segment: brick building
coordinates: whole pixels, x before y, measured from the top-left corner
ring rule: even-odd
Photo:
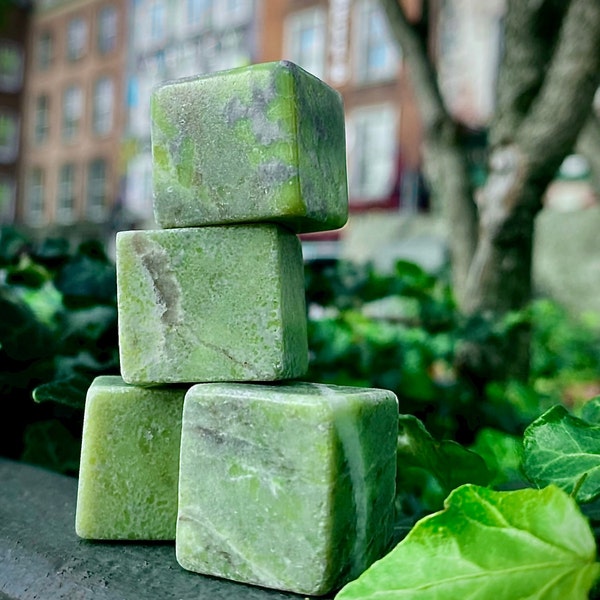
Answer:
[[[118,206],[127,217],[127,225],[152,226],[152,204],[149,101],[152,87],[162,81],[260,62],[289,58],[342,92],[346,110],[349,190],[351,213],[382,210],[414,212],[424,206],[420,171],[420,127],[418,113],[400,51],[388,33],[387,24],[377,0],[40,0],[31,16],[25,84],[24,126],[16,221],[39,230],[48,226],[69,227],[104,223],[115,216],[111,208]],[[402,0],[414,15],[419,10],[420,0]]]
[[[123,96],[123,78],[126,46],[127,0],[41,0],[31,16],[28,44],[29,49],[25,81],[24,123],[17,221],[32,228],[54,226],[61,228],[76,225],[84,230],[86,224],[94,229],[105,223],[119,194],[121,170],[120,157],[121,138],[124,124]]]
[[[18,173],[23,119],[21,115],[26,52],[26,39],[31,3],[23,1],[11,1],[0,4],[0,223],[10,223],[15,219]]]

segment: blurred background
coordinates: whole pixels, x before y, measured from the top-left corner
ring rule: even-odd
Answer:
[[[3,224],[14,224],[37,239],[50,234],[80,239],[101,235],[110,251],[115,230],[152,226],[152,206],[149,96],[154,85],[162,81],[281,58],[292,60],[342,92],[346,109],[348,169],[351,217],[344,230],[304,237],[305,258],[348,258],[389,268],[398,257],[414,260],[429,269],[438,269],[446,259],[446,228],[423,176],[420,112],[400,47],[390,34],[387,20],[378,0],[41,0],[34,2],[4,0],[1,5],[0,40],[0,219]],[[446,0],[428,3],[429,49],[448,110],[462,127],[476,178],[483,179],[487,125],[496,105],[494,90],[503,40],[505,1]],[[545,200],[549,211],[578,211],[596,205],[599,196],[591,184],[589,164],[581,155],[573,154],[567,158]],[[598,306],[598,290],[575,280],[569,292],[553,276],[554,253],[562,265],[565,249],[543,239],[546,246],[535,268],[539,283],[579,309]],[[574,261],[589,261],[592,240],[587,239],[568,250]],[[404,0],[405,12],[417,19],[421,14],[421,0]],[[553,237],[554,220],[550,216],[543,223],[540,238]]]

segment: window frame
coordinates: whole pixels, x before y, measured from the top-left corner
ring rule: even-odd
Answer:
[[[16,60],[16,68],[14,73],[0,73],[0,91],[10,93],[14,93],[20,91],[23,83],[24,67],[24,51],[22,47],[14,41],[3,38],[0,41],[0,56],[3,51],[8,52],[13,52]]]
[[[400,115],[396,106],[390,102],[357,107],[349,113],[347,121],[348,161],[348,177],[351,207],[356,208],[367,208],[399,205],[399,198],[394,197],[394,185],[398,176],[398,156],[399,150],[397,136],[400,120]],[[378,170],[380,174],[378,185],[368,182],[365,177],[365,173],[376,179]],[[381,122],[375,123],[377,130],[373,125],[379,116]]]
[[[25,221],[32,226],[41,226],[45,225],[47,221],[45,211],[45,194],[46,196],[45,181],[46,175],[44,170],[38,166],[34,166],[28,171],[27,175],[26,190],[27,194],[25,204]],[[35,204],[32,200],[36,200]]]
[[[11,223],[14,219],[16,204],[16,180],[14,176],[5,173],[0,175],[0,223]],[[5,190],[8,195],[8,197],[4,203],[2,196]]]
[[[284,26],[284,51],[287,58],[321,79],[324,79],[326,74],[327,52],[327,21],[328,17],[325,6],[317,5],[289,14],[286,19]],[[311,52],[302,52],[301,34],[311,30],[316,38],[315,50]]]
[[[112,132],[114,124],[115,92],[115,86],[114,79],[107,75],[102,75],[95,80],[93,89],[92,110],[92,127],[93,133],[97,136],[107,136]],[[108,87],[103,89],[106,84]]]
[[[2,135],[0,135],[0,164],[13,164],[17,159],[19,154],[20,140],[20,118],[18,113],[11,109],[4,107],[0,107],[0,131]],[[6,123],[6,139],[4,139],[4,133],[2,130],[2,122]]]
[[[49,139],[50,133],[50,95],[46,93],[40,93],[34,100],[34,114],[32,136],[33,143],[38,146],[43,144]]]
[[[354,79],[356,83],[364,85],[381,83],[391,81],[396,77],[402,61],[401,52],[391,35],[382,8],[375,0],[359,0],[354,4],[353,17],[353,47]],[[373,48],[383,49],[387,56],[382,67],[374,70],[370,65],[370,53]],[[374,22],[373,18],[380,21],[374,25],[381,27],[383,31],[375,32],[371,30]]]
[[[63,224],[71,224],[75,222],[76,210],[76,187],[77,171],[75,163],[71,162],[67,162],[62,164],[59,169],[56,208],[55,218],[57,222]]]
[[[96,45],[99,54],[103,56],[111,53],[116,50],[119,31],[119,23],[117,7],[113,4],[105,4],[98,9]]]
[[[71,18],[67,23],[66,42],[66,57],[68,62],[75,62],[82,59],[87,53],[88,40],[89,34],[89,25],[87,20],[81,14]]]
[[[82,87],[77,84],[70,84],[63,90],[62,105],[62,139],[66,142],[72,142],[77,138],[81,129],[84,107],[84,95]],[[68,97],[73,93],[74,97]]]
[[[87,219],[96,222],[102,221],[106,215],[108,194],[107,191],[109,179],[109,164],[105,157],[96,157],[88,163],[86,174],[86,201],[85,210]],[[102,166],[100,178],[95,170],[100,165]]]
[[[47,71],[54,65],[55,41],[54,33],[50,29],[45,29],[39,33],[36,40],[35,55],[35,62],[36,66],[39,71]]]

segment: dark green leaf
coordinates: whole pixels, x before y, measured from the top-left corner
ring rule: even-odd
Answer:
[[[0,344],[2,349],[10,358],[23,361],[35,359],[51,355],[55,347],[52,329],[37,319],[35,314],[24,301],[20,299],[14,291],[8,288],[2,288],[0,292],[0,335]]]
[[[68,474],[76,474],[79,468],[80,442],[59,420],[53,420],[37,422],[28,426],[25,433],[25,449],[22,457],[23,461],[41,466],[57,472]]]
[[[586,421],[593,424],[600,424],[600,396],[592,399],[585,403],[582,410],[581,417]]]
[[[71,307],[84,307],[99,304],[114,304],[116,300],[116,272],[113,264],[84,254],[80,254],[67,263],[59,272],[55,284],[65,297],[65,303]]]
[[[573,416],[562,406],[555,406],[536,419],[525,431],[524,440],[524,466],[527,476],[540,487],[553,483],[570,493],[576,491],[577,499],[582,502],[590,502],[600,496],[600,427]]]
[[[479,455],[466,449],[456,442],[445,440],[438,442],[429,433],[420,420],[411,415],[401,415],[399,419],[398,452],[398,470],[401,478],[402,470],[406,467],[418,467],[431,473],[439,482],[446,494],[453,489],[465,483],[472,483],[480,485],[487,485],[490,480],[490,474],[484,461]]]
[[[73,374],[70,377],[42,384],[36,387],[33,392],[33,398],[37,403],[50,402],[66,405],[74,408],[83,410],[85,406],[85,400],[87,391],[93,378],[89,376],[81,374]]]
[[[515,485],[526,482],[521,470],[523,445],[521,437],[508,434],[488,427],[478,430],[474,444],[469,448],[484,459],[493,477],[491,484],[495,486],[507,484]]]

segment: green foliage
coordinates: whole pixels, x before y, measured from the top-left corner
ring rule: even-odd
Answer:
[[[411,415],[400,415],[399,422],[397,476],[397,497],[396,502],[399,513],[408,516],[413,514],[417,515],[441,509],[444,500],[452,490],[465,483],[472,483],[485,486],[491,481],[491,473],[482,457],[451,440],[436,441],[417,418]]]
[[[508,314],[501,322],[491,321],[478,315],[466,317],[458,312],[446,273],[435,276],[426,273],[416,265],[399,261],[393,274],[381,275],[369,265],[363,266],[344,262],[315,264],[307,268],[307,300],[309,307],[309,343],[311,358],[309,376],[312,380],[352,385],[370,385],[393,390],[398,395],[401,413],[418,416],[437,439],[454,439],[469,446],[482,428],[489,428],[519,437],[531,421],[556,403],[579,404],[586,399],[587,387],[600,383],[600,329],[596,322],[575,320],[549,299],[535,300],[526,310]],[[456,350],[466,343],[477,342],[501,347],[509,343],[514,329],[525,326],[532,327],[531,378],[525,382],[503,378],[490,366],[479,379],[461,372]]]
[[[524,466],[527,474],[537,485],[543,486],[551,482],[556,484],[566,491],[573,494],[580,502],[591,502],[600,496],[600,425],[597,421],[591,422],[571,415],[563,406],[557,405],[544,413],[527,428],[524,436],[525,458]],[[585,412],[595,418],[595,409]]]
[[[596,499],[595,462],[598,452],[594,433],[600,413],[600,401],[587,401],[600,380],[600,337],[597,321],[576,321],[551,300],[538,299],[525,310],[509,314],[498,323],[477,315],[467,318],[458,313],[446,278],[427,275],[414,265],[399,263],[396,272],[384,277],[371,268],[341,263],[317,265],[307,272],[307,299],[309,307],[309,345],[312,351],[310,378],[317,381],[389,388],[398,395],[401,411],[398,450],[396,548],[341,591],[337,598],[503,598],[600,598],[599,593],[591,590],[599,574],[594,537],[600,525],[600,504],[592,502],[580,507],[559,488],[572,492],[579,501]],[[492,364],[477,381],[460,370],[458,349],[466,343],[482,343],[502,348],[510,344],[511,334],[519,327],[532,328],[531,378],[525,382],[500,377]],[[542,454],[539,439],[542,424],[551,428],[552,456]],[[578,410],[580,417],[566,416],[566,408],[545,412],[557,403]]]
[[[596,562],[595,542],[588,523],[571,497],[555,486],[549,486],[542,490],[495,491],[472,485],[464,485],[452,492],[446,501],[444,510],[422,519],[396,548],[364,572],[361,577],[345,586],[336,596],[336,600],[368,599],[391,600],[405,598],[415,600],[454,598],[517,600],[527,598],[539,600],[562,599],[585,600],[600,572],[600,564]]]
[[[3,420],[0,435],[0,455],[44,465],[58,472],[77,473],[83,411],[86,389],[95,375],[118,372],[116,282],[114,266],[98,242],[89,241],[72,250],[66,241],[49,239],[36,245],[12,228],[0,229],[0,307],[3,317],[0,327],[0,388],[12,418]]]

